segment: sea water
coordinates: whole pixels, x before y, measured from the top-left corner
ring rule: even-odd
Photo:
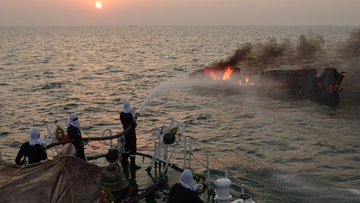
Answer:
[[[336,67],[349,73],[343,82],[344,88],[339,106],[329,106],[306,99],[285,96],[275,91],[262,94],[249,88],[236,88],[206,81],[192,81],[186,76],[190,73],[227,58],[246,43],[262,43],[271,38],[279,40],[288,39],[296,44],[300,35],[311,35],[320,36],[324,39],[323,48],[329,54],[325,60],[332,61],[338,57],[337,52],[356,27],[261,27],[251,26],[169,27],[165,26],[153,27],[0,27],[0,148],[3,160],[13,162],[21,143],[26,141],[32,128],[39,128],[42,135],[47,134],[42,122],[65,118],[72,113],[77,113],[85,136],[100,136],[107,127],[114,133],[123,131],[118,118],[124,101],[128,100],[142,114],[138,121],[137,134],[139,151],[150,154],[153,146],[151,134],[154,128],[168,124],[171,119],[186,123],[186,134],[194,138],[194,151],[204,147],[211,152],[212,175],[222,175],[227,168],[235,185],[244,184],[248,192],[259,202],[359,202],[360,177],[360,132],[359,83],[353,80],[360,68],[356,60],[348,67],[348,60],[343,60],[343,65]],[[86,147],[86,154],[94,154],[105,151],[108,146],[102,142],[91,142]]]

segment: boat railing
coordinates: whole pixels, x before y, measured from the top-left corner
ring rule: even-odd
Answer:
[[[157,164],[160,168],[163,163],[163,176],[166,177],[173,164],[183,164],[183,169],[188,168],[194,171],[198,170],[202,170],[202,176],[205,177],[205,182],[203,182],[207,191],[207,198],[210,202],[211,197],[215,197],[215,201],[219,203],[226,203],[231,201],[232,197],[229,191],[232,183],[227,176],[231,175],[229,169],[221,161],[216,159],[210,151],[200,145],[193,137],[185,135],[186,124],[178,123],[174,121],[171,121],[170,125],[159,128],[155,128],[152,135],[157,137],[154,147],[154,153],[147,169],[148,173]],[[211,173],[210,168],[215,166],[210,166],[210,158],[217,160],[222,165],[221,167],[225,168],[224,176],[220,178],[211,180],[216,177],[211,177]],[[254,202],[244,191],[244,185],[241,183],[241,199],[232,202]],[[165,143],[169,141],[164,138],[170,132],[176,135],[173,143]],[[172,129],[178,129],[175,131]]]
[[[210,166],[210,157],[214,157],[208,150],[201,146],[199,144],[193,137],[185,135],[186,124],[172,120],[169,125],[154,129],[153,134],[156,138],[154,146],[154,153],[147,169],[146,170],[150,173],[152,167],[156,166],[163,167],[162,177],[167,177],[170,168],[179,163],[183,165],[183,169],[188,168],[194,171],[201,170],[206,182],[203,182],[208,195],[208,201],[210,197],[215,195],[214,185],[221,188],[217,194],[216,202],[227,202],[232,198],[228,191],[231,184],[227,178],[229,171],[225,165],[225,178],[221,178],[216,180],[212,180],[210,168],[215,166]],[[48,134],[43,137],[49,143],[56,142],[58,138],[54,130],[59,126],[66,129],[68,125],[68,119],[63,119],[52,122],[43,122]],[[106,139],[95,139],[97,140],[101,140],[112,149],[115,148],[120,152],[125,152],[124,147],[125,143],[124,136],[119,137],[105,140]],[[104,129],[101,137],[105,138],[108,137],[113,137],[111,129]],[[55,156],[60,148],[59,147],[50,148]],[[169,142],[169,138],[165,136],[171,134],[173,135]],[[96,141],[91,139],[87,139],[90,141]],[[0,162],[1,160],[1,152],[0,154]]]
[[[164,126],[160,128],[155,128],[153,131],[153,135],[157,137],[154,148],[154,153],[147,169],[148,173],[158,163],[159,167],[162,163],[164,164],[163,175],[167,177],[170,167],[179,160],[182,160],[183,169],[187,168],[191,169],[196,168],[195,164],[199,164],[198,168],[205,169],[205,176],[206,182],[202,183],[210,190],[211,184],[209,153],[207,150],[202,150],[202,152],[197,152],[197,154],[201,154],[206,163],[199,163],[202,161],[193,160],[194,156],[193,145],[194,140],[192,137],[185,135],[186,124],[173,121],[172,120],[169,126]],[[172,131],[176,138],[173,143],[166,143],[166,142],[164,137]]]
[[[59,140],[59,135],[57,129],[61,129],[66,137],[66,130],[69,124],[69,122],[67,118],[61,118],[63,119],[56,120],[51,122],[43,120],[43,126],[45,127],[47,134],[45,134],[43,138],[46,142],[47,144],[59,142],[62,140]],[[106,138],[107,137],[112,137],[112,133],[111,129],[107,128],[105,129],[104,129],[101,135],[102,138],[101,141],[111,148],[112,148],[116,147],[120,152],[124,152],[125,151],[124,146],[125,142],[124,140],[124,136],[119,137],[115,139],[108,139],[108,142]],[[51,151],[52,156],[56,156],[61,147],[61,145],[57,145],[57,146],[49,148],[47,149]],[[87,141],[84,141],[84,145],[89,144],[87,143],[93,140],[89,139],[90,138],[92,138],[84,132],[85,131],[81,131],[87,136]],[[98,140],[100,139],[95,139]]]

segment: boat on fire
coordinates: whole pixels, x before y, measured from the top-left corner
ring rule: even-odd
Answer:
[[[287,90],[292,95],[317,101],[325,104],[336,105],[340,100],[340,94],[343,90],[341,86],[342,81],[347,74],[344,72],[340,72],[336,69],[332,67],[324,68],[320,74],[315,68],[297,69],[275,69],[263,71],[259,73],[252,73],[250,77],[249,74],[241,74],[241,69],[235,66],[215,66],[206,67],[189,74],[190,78],[221,81],[226,81],[226,83],[231,84],[239,89],[244,88],[244,86],[250,86],[261,89],[268,89],[269,92],[275,88]],[[256,78],[256,80],[250,80],[250,78]]]
[[[20,166],[0,160],[0,195],[3,202],[20,202],[25,200],[29,202],[109,202],[102,187],[101,173],[102,167],[106,165],[105,154],[95,154],[87,156],[87,162],[70,155],[58,154],[67,140],[60,140],[62,129],[66,127],[68,122],[65,118],[54,122],[43,122],[47,133],[44,137],[47,143],[48,153],[53,156],[44,162]],[[186,168],[194,169],[196,160],[191,158],[195,153],[192,149],[193,139],[185,134],[185,124],[172,121],[168,126],[156,127],[151,135],[155,137],[153,155],[138,153],[137,164],[143,168],[135,171],[129,170],[123,170],[128,181],[139,189],[127,202],[166,202],[170,186],[179,181],[180,174]],[[202,180],[201,184],[205,189],[201,196],[204,202],[233,203],[255,203],[254,199],[245,192],[245,187],[241,185],[236,187],[242,189],[234,200],[230,193],[232,182],[227,176],[226,170],[221,178],[210,174],[211,169],[209,161],[209,154],[206,150],[202,155],[206,161],[206,168],[199,173],[194,173],[194,183]],[[100,137],[88,137],[83,139],[85,144],[95,141],[106,141],[108,148],[124,153],[124,141],[123,136],[126,131],[113,135],[110,129],[105,129]]]

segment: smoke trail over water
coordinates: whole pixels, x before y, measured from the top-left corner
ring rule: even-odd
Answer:
[[[340,45],[341,49],[337,53],[339,56],[328,55],[329,51],[324,49],[325,40],[321,36],[307,35],[300,35],[297,41],[293,42],[288,39],[278,40],[274,38],[270,38],[264,43],[257,43],[253,44],[249,43],[243,44],[240,48],[235,51],[233,55],[224,60],[216,61],[209,66],[213,67],[225,67],[229,66],[234,67],[240,66],[242,72],[247,72],[251,74],[256,74],[267,69],[284,69],[293,68],[302,69],[311,67],[312,68],[322,68],[327,67],[331,64],[337,64],[337,67],[343,68],[347,71],[352,72],[352,75],[358,75],[360,60],[353,57],[360,56],[360,29],[359,29],[352,32],[347,40]],[[163,82],[158,85],[145,100],[138,110],[140,112],[152,99],[166,95],[170,90],[192,84],[188,82],[184,83],[184,78],[177,77]],[[356,82],[351,79],[356,77],[352,77],[347,80],[351,83]],[[349,60],[350,56],[354,59]],[[202,81],[204,84],[206,81]]]
[[[355,57],[360,56],[360,28],[356,30],[355,30],[352,32],[347,40],[339,51],[342,56],[346,58],[351,58]]]
[[[344,60],[355,57],[360,56],[360,28],[351,33],[348,39],[335,47],[341,47],[337,52],[337,56],[332,55],[330,50],[324,50],[325,39],[321,36],[309,35],[300,35],[297,42],[293,42],[288,39],[284,39],[280,41],[274,38],[270,38],[264,43],[257,43],[253,44],[249,43],[242,45],[242,47],[236,50],[234,54],[228,58],[214,63],[209,66],[217,66],[221,67],[230,66],[240,66],[242,70],[247,69],[247,71],[255,73],[267,69],[286,69],[291,66],[302,68],[306,68],[306,66],[313,64],[322,64],[320,63],[329,64],[337,64],[344,63]]]

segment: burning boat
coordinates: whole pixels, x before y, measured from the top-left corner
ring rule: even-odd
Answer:
[[[240,68],[230,66],[222,67],[217,66],[214,66],[210,67],[206,67],[197,71],[194,72],[189,75],[190,77],[205,78],[209,78],[213,80],[232,80],[238,76],[240,76]]]
[[[345,72],[339,72],[334,68],[326,68],[318,77],[316,69],[310,69],[288,70],[275,70],[265,71],[261,73],[260,80],[264,80],[271,81],[272,85],[281,86],[287,88],[292,93],[298,96],[306,97],[323,103],[332,104],[337,104],[340,100],[339,93],[343,90],[340,86],[342,81],[346,74]]]
[[[189,77],[198,79],[203,80],[222,81],[223,83],[235,85],[254,85],[254,83],[250,82],[250,78],[248,75],[244,75],[244,76],[240,74],[241,69],[236,67],[230,66],[220,67],[222,66],[212,66],[210,67],[206,67],[204,68],[189,74]]]
[[[266,94],[273,93],[275,89],[282,91],[284,90],[290,94],[318,101],[330,105],[337,104],[340,100],[339,94],[342,90],[341,85],[342,81],[346,74],[345,72],[339,72],[331,63],[329,67],[322,62],[331,61],[335,63],[342,63],[340,58],[329,55],[322,47],[324,41],[321,37],[317,37],[301,35],[297,43],[293,43],[291,39],[286,39],[281,42],[275,38],[271,38],[263,43],[248,43],[242,44],[232,55],[225,59],[214,62],[207,67],[189,74],[189,78],[216,80],[216,84],[220,83],[229,84],[235,84],[239,86],[246,86],[252,85],[251,89],[256,89]],[[357,56],[357,52],[353,50],[355,54],[351,57]],[[236,89],[236,86],[230,88]]]
[[[345,72],[340,72],[332,67],[324,69],[322,73],[319,75],[316,69],[280,70],[273,70],[263,71],[258,74],[253,74],[251,78],[258,78],[255,83],[254,83],[247,74],[240,74],[241,70],[240,68],[229,66],[210,66],[189,74],[189,77],[192,78],[222,81],[228,81],[232,84],[235,84],[239,86],[246,86],[250,85],[258,87],[270,87],[272,88],[277,87],[289,90],[290,94],[311,99],[327,104],[337,104],[340,100],[339,94],[342,90],[341,83],[346,74]]]

